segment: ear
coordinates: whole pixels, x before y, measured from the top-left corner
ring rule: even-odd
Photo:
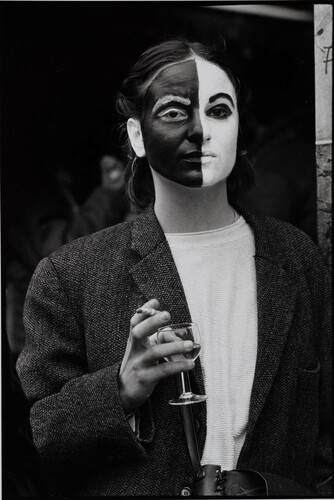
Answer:
[[[142,158],[146,156],[143,138],[142,134],[141,127],[139,120],[131,118],[129,118],[127,122],[127,130],[131,145],[133,149],[138,157]]]

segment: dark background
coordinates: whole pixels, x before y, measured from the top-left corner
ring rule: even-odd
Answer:
[[[168,37],[181,35],[204,42],[226,43],[228,55],[233,61],[241,81],[245,102],[243,109],[243,133],[251,159],[266,142],[266,133],[276,127],[278,134],[284,134],[284,119],[295,116],[292,127],[301,130],[309,139],[309,147],[314,148],[314,91],[313,20],[305,21],[239,13],[210,8],[210,4],[173,2],[126,2],[1,2],[1,19],[2,75],[1,88],[2,110],[2,187],[3,221],[5,230],[24,215],[25,206],[50,187],[52,171],[61,166],[72,174],[74,196],[80,204],[99,182],[99,158],[106,153],[121,154],[117,130],[117,118],[114,107],[115,97],[129,68],[145,48]],[[313,5],[308,3],[279,2],[273,5],[313,14]]]

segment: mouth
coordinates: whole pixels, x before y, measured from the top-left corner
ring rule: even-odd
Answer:
[[[215,154],[209,151],[207,152],[197,151],[194,151],[187,153],[183,156],[183,160],[189,163],[202,163],[204,164],[209,162],[213,160],[216,156]]]

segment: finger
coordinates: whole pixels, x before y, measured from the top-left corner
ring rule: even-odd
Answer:
[[[153,298],[151,299],[145,303],[144,303],[142,307],[148,307],[159,308],[160,306],[159,300],[157,298]]]
[[[146,316],[151,316],[155,315],[158,311],[155,309],[148,307],[142,307],[136,310],[137,315],[138,314],[144,314]]]
[[[169,376],[178,374],[182,372],[186,372],[191,370],[194,368],[195,364],[193,360],[183,360],[185,361],[171,362],[166,362],[161,364],[155,365],[145,370],[142,376],[142,382],[151,383],[155,383]]]
[[[133,340],[141,340],[155,333],[157,329],[165,325],[170,321],[171,317],[169,311],[160,311],[155,315],[147,318],[142,321],[132,328],[132,336]]]
[[[183,341],[179,339],[179,341],[170,343],[161,344],[157,344],[153,346],[143,354],[142,359],[142,363],[150,366],[158,361],[163,359],[172,357],[172,361],[182,361],[187,358],[193,349],[193,342],[188,340],[189,341]]]
[[[150,340],[151,345],[153,345],[161,343],[162,342],[159,342],[158,338],[158,334],[157,330],[154,334],[149,337],[149,342]]]
[[[161,344],[166,343],[174,342],[178,341],[182,341],[182,338],[175,334],[177,333],[167,326],[162,330],[158,332],[157,339],[157,343]]]
[[[150,341],[152,345],[165,343],[166,342],[180,341],[184,339],[182,339],[176,335],[174,331],[170,328],[168,326],[164,328],[163,329],[163,330],[156,331],[154,334],[150,336]],[[167,331],[168,327],[170,329]]]
[[[142,321],[148,316],[150,316],[154,315],[153,311],[159,312],[158,310],[160,306],[158,299],[153,298],[141,306],[132,317],[130,321],[131,326],[132,328]],[[141,313],[137,313],[141,309],[146,310],[151,312],[149,314]]]

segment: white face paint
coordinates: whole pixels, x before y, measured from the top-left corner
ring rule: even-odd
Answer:
[[[234,88],[227,74],[219,67],[205,60],[196,58],[197,69],[199,84],[199,113],[203,131],[202,156],[202,168],[203,182],[202,186],[210,186],[227,179],[235,164],[236,156],[239,121],[236,96]]]

